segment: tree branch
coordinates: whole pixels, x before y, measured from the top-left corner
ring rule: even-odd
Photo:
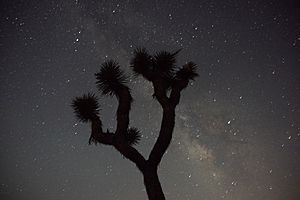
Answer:
[[[161,79],[157,79],[153,81],[152,81],[154,89],[154,96],[158,101],[163,108],[167,106],[169,103],[169,99],[166,94],[166,89],[163,87],[162,87],[164,83],[162,82],[165,81]]]
[[[151,165],[158,166],[171,141],[175,123],[175,107],[166,107],[164,108],[163,109],[163,115],[159,136],[149,156],[149,161]]]
[[[95,144],[100,143],[107,145],[112,145],[113,143],[113,139],[114,135],[107,131],[105,134],[102,129],[102,123],[99,117],[97,116],[92,122],[91,124],[92,128],[91,132],[92,132],[89,140],[89,144],[91,144],[93,141]]]
[[[117,119],[117,126],[115,134],[107,132],[108,133],[103,133],[101,128],[96,131],[98,132],[97,141],[103,144],[110,145],[114,146],[123,156],[135,163],[138,168],[138,169],[143,170],[146,163],[145,159],[134,147],[130,146],[128,142],[125,137],[125,131],[126,133],[128,128],[129,122],[129,112],[131,107],[132,97],[129,89],[127,86],[123,86],[117,91],[116,95],[118,100]],[[94,122],[94,127],[97,128],[96,122]]]
[[[132,97],[129,89],[127,86],[123,86],[118,92],[117,97],[119,105],[118,104],[117,115],[117,126],[116,133],[117,137],[120,137],[122,135],[124,136],[123,132],[124,133],[127,131],[129,123],[129,112],[131,107]]]
[[[110,131],[104,132],[102,131],[101,122],[102,121],[98,118],[92,121],[92,133],[90,138],[90,142],[94,142],[95,144],[100,143],[102,144],[114,146],[123,156],[135,163],[138,168],[142,171],[145,167],[146,161],[144,157],[133,147],[128,144],[126,140],[122,137],[116,137],[116,134],[109,132]]]
[[[162,87],[163,85],[162,80],[157,79],[153,81],[154,91],[155,96],[158,101],[162,107],[163,109],[163,115],[159,134],[158,138],[153,148],[150,153],[149,158],[149,163],[154,166],[158,166],[171,141],[175,123],[175,106],[171,106],[170,100],[167,96],[166,91],[166,89]]]
[[[113,144],[116,149],[125,157],[134,163],[135,163],[138,168],[142,173],[145,168],[146,162],[146,159],[133,147],[129,145],[126,141],[122,139],[122,140],[116,138],[116,139]]]
[[[175,81],[172,87],[172,90],[170,96],[170,104],[175,107],[176,106],[177,106],[180,100],[180,96],[181,96],[180,94],[183,89],[187,87],[189,81],[187,80],[178,80],[176,81]]]
[[[175,124],[175,110],[180,100],[180,94],[183,89],[187,86],[188,82],[188,80],[182,80],[175,82],[176,83],[172,86],[172,90],[169,99],[166,95],[166,92],[162,93],[160,90],[159,84],[155,83],[156,82],[153,83],[155,91],[155,94],[159,94],[160,95],[156,95],[158,100],[160,103],[163,109],[163,115],[159,136],[149,156],[149,162],[155,166],[156,166],[160,163],[163,156],[170,144],[172,137]]]

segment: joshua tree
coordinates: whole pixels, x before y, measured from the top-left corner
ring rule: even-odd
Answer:
[[[96,95],[89,93],[73,99],[72,106],[77,117],[80,121],[91,123],[91,135],[89,139],[89,144],[98,143],[112,146],[122,154],[126,158],[133,162],[141,172],[143,174],[144,182],[149,200],[164,200],[165,198],[157,173],[158,166],[171,141],[175,122],[175,109],[180,100],[181,91],[188,86],[189,82],[197,76],[196,70],[196,66],[193,62],[189,62],[179,68],[176,67],[176,56],[180,51],[172,52],[162,51],[150,56],[145,48],[139,48],[134,51],[134,55],[130,63],[130,65],[135,75],[141,75],[147,80],[152,82],[154,90],[153,98],[157,100],[161,106],[163,111],[161,126],[158,137],[149,155],[148,159],[139,153],[134,147],[141,139],[141,135],[137,128],[129,127],[129,113],[131,106],[132,98],[130,90],[126,84],[126,77],[117,62],[111,60],[102,64],[99,72],[95,74],[97,80],[96,83],[98,90],[104,95],[114,96],[118,99],[117,118],[117,126],[115,132],[105,131],[102,130],[102,123],[99,114],[99,106]]]

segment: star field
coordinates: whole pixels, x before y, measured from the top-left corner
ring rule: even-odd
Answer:
[[[1,165],[0,180],[0,199],[6,200],[25,199],[72,199],[76,200],[91,199],[123,200],[128,199],[147,199],[141,174],[131,162],[123,158],[115,149],[102,145],[87,145],[91,126],[76,121],[70,105],[73,97],[95,91],[100,100],[103,128],[114,131],[116,123],[116,99],[102,96],[96,91],[94,74],[105,60],[116,59],[128,75],[134,101],[130,115],[130,124],[141,129],[142,139],[137,149],[147,158],[158,135],[162,115],[160,105],[152,98],[153,90],[152,85],[144,79],[134,77],[128,66],[134,49],[141,46],[146,48],[152,53],[159,50],[181,50],[177,58],[179,67],[191,60],[197,64],[199,76],[182,94],[181,102],[177,108],[175,129],[172,142],[159,168],[159,177],[167,199],[182,200],[214,200],[218,199],[237,200],[265,200],[300,199],[300,169],[300,80],[300,32],[299,1],[260,1],[214,0],[140,1],[136,0],[106,1],[67,0],[63,1],[2,1],[0,8],[0,110],[1,127],[0,142]]]

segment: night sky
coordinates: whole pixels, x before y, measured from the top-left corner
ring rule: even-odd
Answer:
[[[152,98],[153,90],[152,85],[141,77],[135,78],[128,66],[135,47],[145,47],[152,53],[162,50],[174,51],[182,48],[177,58],[179,67],[189,61],[197,63],[199,76],[184,92],[176,111],[176,123],[172,142],[159,168],[159,175],[167,199],[178,200],[296,200],[300,199],[300,17],[300,1],[203,0],[143,1],[139,0],[109,1],[68,0],[62,1],[20,1],[2,0],[0,7],[0,145],[0,200],[30,200],[34,199],[53,200],[88,200],[92,199],[115,200],[147,199],[141,174],[133,163],[121,156],[113,147],[89,145],[90,125],[78,122],[70,105],[74,97],[89,92],[97,93],[101,107],[101,118],[105,129],[114,131],[116,123],[116,110],[117,102],[115,98],[102,97],[96,88],[94,73],[99,71],[101,63],[108,59],[116,59],[130,78],[129,84],[134,100],[130,117],[130,125],[138,127],[142,133],[142,140],[136,148],[147,158],[158,135],[162,114],[160,105]]]

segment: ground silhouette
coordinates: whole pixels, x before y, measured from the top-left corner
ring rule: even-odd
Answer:
[[[141,140],[141,135],[137,128],[129,127],[129,114],[131,106],[132,98],[129,87],[126,85],[127,79],[124,73],[117,62],[112,60],[106,62],[102,64],[99,72],[95,74],[97,82],[96,83],[98,90],[104,95],[114,96],[118,99],[117,118],[117,126],[115,132],[105,131],[102,130],[102,122],[99,116],[99,106],[97,98],[95,94],[91,93],[86,94],[80,97],[76,97],[72,102],[72,106],[75,114],[80,121],[84,122],[91,123],[92,127],[89,143],[111,145],[125,157],[134,163],[143,175],[144,183],[149,200],[166,200],[158,177],[157,171],[159,164],[171,141],[175,123],[175,109],[179,102],[182,90],[188,86],[190,81],[199,75],[196,72],[196,64],[189,62],[181,67],[176,67],[176,57],[180,51],[171,52],[161,51],[151,55],[143,48],[137,48],[134,52],[130,65],[135,75],[140,75],[153,84],[154,91],[153,98],[157,100],[161,106],[163,111],[161,126],[158,137],[147,159],[137,151],[134,147]]]

